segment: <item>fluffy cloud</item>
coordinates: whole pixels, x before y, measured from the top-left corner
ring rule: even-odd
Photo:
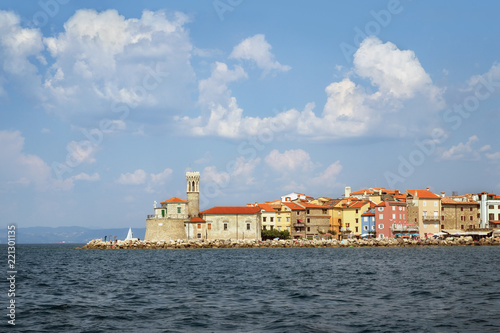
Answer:
[[[339,175],[343,168],[339,161],[336,161],[336,162],[330,165],[321,173],[316,177],[313,178],[312,181],[313,184],[320,185],[328,187],[333,187],[338,186],[337,180],[337,176]]]
[[[479,154],[476,149],[472,147],[474,143],[479,140],[477,136],[474,135],[470,137],[466,143],[460,143],[443,152],[441,156],[442,160],[477,160],[480,158]]]
[[[64,31],[54,37],[44,38],[44,43],[51,56],[51,65],[44,82],[44,87],[47,97],[44,103],[45,108],[62,116],[86,116],[107,112],[120,105],[125,104],[131,109],[138,107],[149,108],[161,108],[165,110],[178,110],[188,102],[190,92],[187,86],[193,83],[194,75],[190,62],[192,46],[184,26],[188,20],[186,16],[179,13],[171,14],[161,11],[154,12],[145,10],[139,19],[134,18],[126,19],[115,10],[99,12],[92,10],[78,10],[64,25]]]
[[[244,40],[234,48],[229,58],[241,59],[254,61],[259,68],[263,70],[263,74],[264,76],[273,70],[282,71],[287,71],[291,69],[291,67],[286,65],[281,65],[277,60],[276,62],[274,55],[270,51],[272,47],[265,39],[265,36],[261,34],[257,34]]]
[[[173,172],[173,170],[169,168],[166,168],[161,172],[157,174],[152,174],[150,175],[151,181],[154,184],[163,185]]]
[[[275,149],[270,152],[265,158],[265,162],[272,168],[277,171],[281,172],[300,171],[309,171],[313,169],[314,165],[311,159],[309,154],[305,151],[301,149],[292,150],[288,150],[282,153]]]
[[[58,190],[68,190],[72,189],[74,185],[74,181],[96,181],[100,179],[99,174],[95,173],[91,175],[83,173],[61,180],[53,178],[52,173],[52,169],[39,156],[23,153],[24,143],[24,138],[19,131],[0,131],[0,184],[7,185],[19,185],[26,186],[33,185],[37,191]]]
[[[37,58],[39,63],[44,63],[45,59],[41,56],[41,52],[44,48],[42,41],[42,36],[39,30],[35,29],[22,28],[20,24],[20,20],[19,16],[11,12],[0,10],[0,97],[7,94],[6,90],[2,86],[8,82],[19,85],[20,89],[24,90],[28,93],[40,97],[40,79],[36,66],[30,62],[28,58],[33,57]]]
[[[203,103],[209,106],[210,115],[193,119],[186,117],[178,119],[182,128],[188,133],[199,136],[213,135],[231,138],[241,138],[258,135],[264,130],[274,134],[283,133],[283,137],[297,137],[297,135],[314,139],[371,136],[388,136],[397,137],[421,132],[421,128],[434,128],[439,117],[431,116],[444,107],[442,96],[443,91],[435,86],[412,51],[408,50],[400,50],[391,42],[383,43],[375,37],[369,37],[363,41],[354,56],[354,67],[352,73],[363,79],[368,79],[377,90],[372,93],[372,88],[358,84],[349,76],[338,82],[334,82],[326,87],[327,101],[320,116],[314,112],[315,103],[308,103],[302,111],[291,109],[266,118],[244,116],[243,111],[238,105],[235,97],[231,96],[227,84],[231,80],[225,80],[223,84],[214,84],[219,94],[204,95]],[[240,45],[248,45],[248,41],[238,45],[233,52],[232,57],[241,56],[247,48]],[[216,77],[218,72],[227,73],[227,66],[218,64],[211,77]],[[230,78],[235,78],[235,73],[231,73]],[[237,78],[245,77],[240,74]],[[263,41],[262,37],[256,39]]]
[[[215,166],[211,166],[205,167],[201,175],[205,183],[209,184],[210,183],[216,184],[221,189],[228,187],[230,183],[237,186],[242,185],[249,185],[254,183],[254,178],[253,174],[256,167],[260,162],[260,158],[252,159],[247,161],[244,157],[240,156],[231,164],[231,169],[224,171],[218,171]]]
[[[119,175],[121,176],[115,181],[118,183],[124,185],[138,185],[143,184],[146,182],[147,176],[146,172],[142,169],[138,169],[132,173],[127,173]]]

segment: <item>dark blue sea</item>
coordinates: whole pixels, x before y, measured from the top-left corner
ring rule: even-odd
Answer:
[[[79,250],[73,245],[18,245],[16,251],[16,326],[9,327],[5,299],[0,331],[37,332],[500,332],[500,247],[360,248],[252,249],[118,250]],[[3,278],[0,293],[6,297],[9,285]],[[4,245],[0,249],[7,257]]]

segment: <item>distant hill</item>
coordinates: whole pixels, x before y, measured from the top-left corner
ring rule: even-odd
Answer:
[[[75,227],[30,227],[24,228],[18,227],[16,230],[16,243],[21,244],[52,243],[58,243],[62,242],[69,243],[86,243],[92,239],[108,237],[111,235],[112,237],[117,236],[117,239],[122,240],[126,238],[129,228],[97,229],[91,229],[83,227],[73,226]],[[132,228],[133,235],[137,238],[144,239],[146,228]],[[0,244],[7,244],[7,232],[0,234]]]

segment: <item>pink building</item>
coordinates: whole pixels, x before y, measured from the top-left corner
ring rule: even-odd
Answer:
[[[406,204],[405,202],[391,201],[383,201],[375,207],[375,227],[377,238],[393,238],[406,237],[410,238],[415,232],[418,236],[418,231],[414,226],[407,223],[407,217]]]

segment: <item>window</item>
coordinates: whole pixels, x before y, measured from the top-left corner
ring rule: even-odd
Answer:
[[[379,224],[378,227],[378,229],[384,229],[384,224]]]
[[[270,217],[270,222],[274,222],[274,217]]]
[[[307,223],[310,223],[310,218],[307,218]]]
[[[346,227],[349,228],[350,227],[350,223],[346,223]]]
[[[281,222],[281,217],[277,217],[277,222]]]
[[[434,217],[437,218],[438,216],[438,211],[434,211]]]
[[[444,221],[445,217],[443,216],[445,215],[441,216],[441,220]]]
[[[444,225],[442,223],[441,228],[442,229],[444,229]]]
[[[470,215],[470,221],[474,220],[473,219],[472,215],[471,217]]]
[[[197,228],[200,229],[201,229],[201,224],[197,224]]]
[[[310,214],[310,210],[308,208],[307,210],[307,214]]]
[[[385,209],[383,207],[379,207],[378,209],[379,211],[383,211]]]
[[[274,228],[275,227],[271,225],[270,228],[270,230],[273,230]]]
[[[368,230],[368,226],[366,225],[364,225],[363,228],[363,230],[367,231]]]
[[[367,222],[368,221],[368,217],[366,216],[363,218],[364,222]]]
[[[461,229],[464,229],[464,225],[461,225]]]
[[[394,211],[395,210],[395,206],[392,206],[392,210]]]
[[[290,218],[288,217],[286,217],[286,222],[290,222]]]
[[[249,230],[251,230],[251,224],[249,223],[246,224],[246,229]]]
[[[383,219],[383,214],[379,214],[379,219]]]
[[[423,211],[423,216],[426,217],[427,217],[427,211]]]
[[[396,214],[392,214],[392,219],[395,219],[396,218]]]
[[[494,215],[495,214],[491,213],[489,215],[489,220],[494,220]]]
[[[224,223],[224,229],[222,230],[228,230],[228,223],[226,223],[228,222]]]
[[[460,210],[463,211],[463,207],[461,207]]]
[[[207,225],[207,229],[210,230],[211,230],[211,223],[208,223]]]
[[[299,213],[301,212],[297,211],[297,215],[301,214]]]
[[[358,227],[356,225],[355,229],[355,232],[358,232]]]
[[[355,214],[358,214],[359,213],[359,209],[356,209],[355,212]]]
[[[434,201],[434,206],[437,207],[438,205],[438,201]]]
[[[356,225],[357,224],[359,223],[359,219],[357,217],[355,220]]]
[[[442,211],[444,211],[444,207],[442,205],[441,210]]]
[[[489,209],[494,209],[494,205],[489,205]]]
[[[473,208],[471,206],[470,209],[471,213],[473,210]]]
[[[266,222],[267,217],[263,217],[263,222]]]
[[[201,239],[202,236],[201,233],[197,233],[197,238]]]
[[[322,210],[323,214],[327,214],[327,209],[324,209]]]
[[[265,225],[264,227],[263,225],[263,230],[267,230]]]
[[[498,220],[500,220],[500,212],[498,215]]]
[[[464,221],[464,216],[461,216],[460,219],[462,221]]]
[[[181,212],[181,207],[177,207],[177,213],[180,214]]]
[[[375,226],[373,224],[371,227],[372,232],[373,231],[375,230]]]
[[[307,231],[310,232],[310,227],[307,227]]]
[[[426,207],[426,201],[423,201],[423,206]]]

